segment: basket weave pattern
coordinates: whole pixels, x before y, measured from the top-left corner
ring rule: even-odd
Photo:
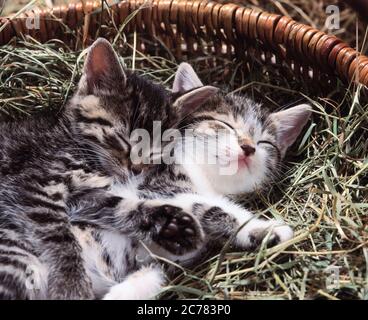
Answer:
[[[209,52],[245,60],[255,55],[265,64],[282,62],[288,64],[296,75],[322,80],[327,74],[330,79],[337,76],[346,81],[357,81],[368,87],[368,57],[362,55],[338,38],[297,22],[288,17],[256,10],[233,4],[222,4],[205,0],[192,1],[180,0],[130,0],[120,2],[108,8],[101,6],[101,2],[92,2],[72,4],[48,10],[29,11],[15,18],[7,17],[0,18],[0,46],[8,43],[12,38],[30,35],[43,43],[56,37],[68,44],[75,43],[77,39],[82,39],[79,44],[86,46],[97,36],[112,36],[124,22],[129,21],[124,28],[125,33],[136,31],[155,39],[159,38],[174,54],[179,61],[185,55],[194,56]],[[26,28],[27,18],[40,17],[39,29]],[[138,42],[139,50],[148,51],[147,47]],[[65,32],[66,28],[75,32]]]

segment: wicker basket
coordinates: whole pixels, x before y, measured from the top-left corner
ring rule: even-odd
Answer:
[[[113,37],[119,28],[128,21],[124,28],[126,35],[135,31],[151,39],[150,44],[142,42],[137,43],[139,50],[150,53],[155,50],[155,44],[163,43],[179,60],[212,52],[218,57],[222,56],[247,61],[255,58],[265,64],[282,64],[292,71],[295,77],[317,80],[321,83],[330,83],[339,78],[346,82],[355,81],[368,87],[368,57],[362,55],[338,38],[297,22],[288,17],[256,10],[233,4],[220,4],[213,1],[159,0],[148,1],[140,0],[121,1],[109,7],[98,2],[71,4],[67,7],[57,7],[51,10],[29,11],[15,18],[0,18],[0,44],[2,45],[28,34],[42,42],[57,38],[74,47],[86,46],[98,36]],[[39,29],[27,29],[27,18],[39,17]]]

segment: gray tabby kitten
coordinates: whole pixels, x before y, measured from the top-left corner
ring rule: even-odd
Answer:
[[[256,248],[266,236],[271,245],[291,239],[294,232],[281,221],[259,219],[226,197],[226,195],[252,191],[266,185],[277,170],[286,150],[295,140],[310,117],[310,106],[303,105],[269,115],[252,101],[236,95],[223,95],[214,87],[204,86],[188,64],[182,64],[176,75],[172,93],[133,74],[123,70],[115,53],[107,41],[99,38],[89,50],[79,88],[64,112],[64,116],[53,123],[41,120],[12,124],[1,124],[0,175],[0,299],[145,299],[155,297],[165,283],[163,268],[152,258],[152,253],[184,265],[192,265],[198,260],[209,245],[222,244],[235,234],[234,245],[247,250]],[[191,128],[196,133],[190,137],[175,140],[174,163],[151,166],[133,163],[131,153],[133,147],[130,137],[135,129],[143,128],[153,135],[153,120],[162,120],[162,130],[176,128],[182,131]],[[216,157],[237,164],[235,173],[228,175],[220,174],[221,161],[209,164],[178,160],[180,155],[192,160],[195,154],[186,147],[189,142],[205,142],[203,152],[214,153],[216,143]],[[226,144],[218,133],[220,129],[228,133]]]

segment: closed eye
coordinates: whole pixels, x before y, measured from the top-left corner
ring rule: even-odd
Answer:
[[[257,145],[262,144],[267,144],[271,146],[276,150],[279,160],[281,159],[281,152],[279,148],[273,143],[269,141],[265,140],[259,140],[257,143]]]
[[[228,123],[224,121],[216,119],[216,121],[218,121],[224,124],[229,127],[233,130],[235,131],[234,127],[232,126]]]
[[[216,121],[220,122],[224,124],[230,128],[235,131],[235,128],[228,123],[224,121],[214,118],[210,116],[200,116],[196,118],[195,119],[196,122],[205,121]]]

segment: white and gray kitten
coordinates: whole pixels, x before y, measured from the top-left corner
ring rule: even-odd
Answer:
[[[85,259],[88,263],[95,292],[107,299],[145,299],[154,297],[166,282],[164,273],[159,265],[152,264],[151,253],[184,265],[195,265],[202,257],[209,247],[223,244],[243,226],[234,239],[234,245],[247,250],[254,250],[267,234],[271,245],[291,239],[294,232],[281,221],[254,218],[253,214],[229,199],[227,195],[253,191],[267,186],[275,175],[288,147],[294,142],[310,117],[311,109],[308,105],[302,105],[276,113],[269,114],[251,100],[238,95],[223,95],[216,88],[203,85],[189,64],[182,63],[179,68],[173,86],[174,100],[173,107],[180,116],[175,124],[185,137],[177,140],[175,163],[170,165],[162,164],[129,179],[123,184],[114,184],[109,191],[117,197],[123,196],[124,211],[141,205],[155,213],[160,221],[163,210],[171,219],[164,218],[162,224],[153,223],[152,227],[158,235],[133,244],[131,236],[119,234],[115,232],[98,232],[106,240],[100,241],[116,260],[112,263],[123,281],[108,288],[111,284],[111,278],[105,279],[106,273],[102,270],[96,271],[103,254],[102,247],[99,255],[86,254]],[[121,270],[126,264],[119,265],[121,257],[118,252],[129,252],[129,257],[135,257],[135,271],[126,274]],[[224,160],[209,164],[205,161],[197,164],[195,160],[198,152],[210,153],[215,151],[218,157],[224,156]],[[223,163],[231,161],[237,162],[237,170],[231,174],[221,174]],[[201,144],[205,140],[205,148],[195,150],[188,155],[193,149],[185,147],[189,140],[191,144],[196,145],[195,139]],[[220,131],[229,133],[224,141],[216,134]],[[193,129],[194,135],[186,137],[183,131]],[[84,243],[85,252],[91,252],[91,246]],[[84,230],[84,235],[96,229]]]
[[[223,244],[234,236],[233,245],[245,250],[254,250],[267,236],[270,246],[293,238],[293,230],[281,221],[260,219],[228,198],[228,195],[257,190],[268,185],[278,169],[287,149],[296,139],[310,117],[311,107],[304,105],[270,114],[250,100],[238,95],[224,95],[212,86],[204,86],[189,64],[181,64],[176,75],[172,94],[122,69],[114,51],[107,41],[99,39],[90,49],[79,88],[65,112],[63,120],[45,131],[42,137],[24,129],[0,128],[3,135],[0,195],[0,298],[35,299],[39,298],[66,299],[102,298],[107,299],[147,299],[156,296],[167,281],[162,266],[153,258],[153,254],[187,266],[196,265],[208,248]],[[133,148],[130,138],[134,129],[145,128],[151,134],[155,120],[162,120],[162,130],[175,128],[183,134],[176,142],[173,163],[150,165],[131,163],[131,152]],[[185,146],[192,143],[204,146],[199,151],[208,154],[215,153],[216,161],[212,163],[191,161],[198,155]],[[237,164],[232,174],[223,174],[223,163]],[[32,287],[26,285],[32,270]],[[194,133],[189,138],[184,134],[189,128]],[[12,142],[11,134],[19,139],[17,143]]]

